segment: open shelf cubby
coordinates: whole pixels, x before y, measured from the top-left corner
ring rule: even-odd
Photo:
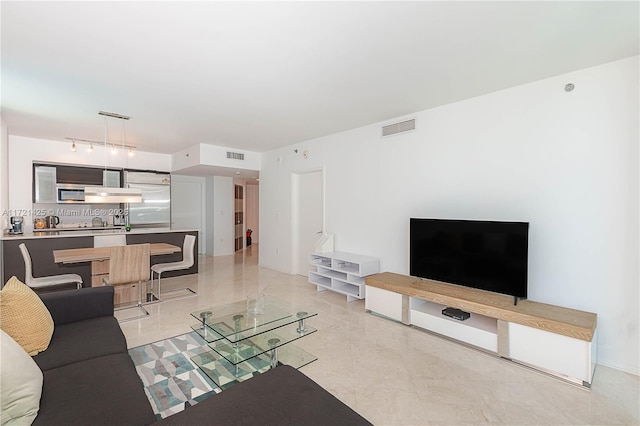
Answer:
[[[309,282],[317,286],[319,291],[329,290],[346,295],[348,301],[365,298],[365,277],[379,272],[379,263],[378,259],[372,257],[342,252],[328,252],[326,253],[311,253],[309,256],[309,263],[316,268],[309,272]]]
[[[413,325],[457,340],[465,342],[492,352],[498,352],[497,334],[497,319],[474,313],[467,319],[463,321],[451,318],[442,314],[442,310],[446,308],[447,306],[412,297],[410,298],[411,320]]]

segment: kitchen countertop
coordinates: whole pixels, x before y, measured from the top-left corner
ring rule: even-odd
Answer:
[[[0,240],[34,239],[45,238],[54,238],[81,237],[101,235],[120,234],[138,234],[161,233],[187,232],[198,231],[195,229],[182,229],[160,228],[133,228],[127,232],[122,227],[93,228],[87,227],[80,230],[76,229],[62,228],[58,231],[51,230],[43,231],[26,232],[23,234],[10,234],[4,233],[0,236]]]

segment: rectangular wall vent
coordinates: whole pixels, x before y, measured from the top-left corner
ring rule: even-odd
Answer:
[[[227,158],[229,159],[244,160],[244,153],[231,152],[227,152]]]
[[[406,131],[415,130],[415,119],[409,120],[384,126],[382,128],[382,136],[388,136]]]

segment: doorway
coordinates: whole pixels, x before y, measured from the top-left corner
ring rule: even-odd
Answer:
[[[315,169],[308,171],[292,173],[292,265],[294,274],[308,276],[309,268],[309,254],[315,250],[315,244],[324,228],[324,169]]]

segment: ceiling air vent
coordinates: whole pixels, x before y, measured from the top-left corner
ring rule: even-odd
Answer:
[[[229,159],[244,160],[244,153],[232,152],[227,152],[227,158]]]
[[[382,128],[382,136],[389,136],[395,134],[412,130],[415,130],[415,119],[409,120],[384,126]]]

